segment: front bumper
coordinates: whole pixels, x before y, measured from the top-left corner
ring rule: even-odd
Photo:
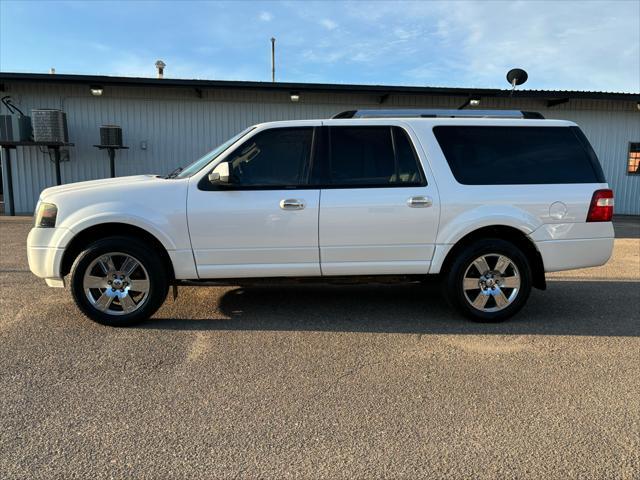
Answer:
[[[60,287],[64,286],[61,276],[61,266],[64,253],[65,240],[70,233],[69,230],[62,228],[32,228],[27,239],[27,252],[29,267],[32,273],[38,277],[44,278],[49,286],[55,286]]]

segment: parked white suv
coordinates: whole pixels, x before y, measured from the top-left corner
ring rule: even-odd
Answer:
[[[613,245],[613,197],[596,156],[582,132],[573,122],[542,119],[541,115],[512,111],[361,110],[341,113],[332,119],[265,123],[248,128],[186,168],[165,177],[146,175],[84,182],[49,188],[42,191],[27,244],[31,271],[51,286],[64,287],[67,274],[75,303],[90,318],[105,325],[124,326],[148,318],[161,306],[171,285],[243,284],[268,278],[268,282],[305,279],[374,281],[383,276],[388,280],[416,281],[440,274],[447,300],[463,314],[480,321],[502,321],[524,306],[532,287],[545,289],[545,272],[601,265],[609,259]]]

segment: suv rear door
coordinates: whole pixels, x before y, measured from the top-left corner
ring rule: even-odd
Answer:
[[[427,176],[418,155],[423,155],[420,148],[416,148],[415,136],[406,127],[396,124],[338,120],[323,123],[320,162],[316,162],[314,169],[314,181],[321,186],[319,233],[321,267],[322,275],[424,274],[428,272],[434,248],[439,214],[438,194],[433,180]]]

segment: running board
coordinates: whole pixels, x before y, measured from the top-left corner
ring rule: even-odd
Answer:
[[[340,285],[379,284],[413,283],[423,281],[427,279],[428,275],[369,275],[367,276],[333,276],[311,277],[270,277],[240,278],[202,280],[176,280],[175,286],[250,286],[283,285],[327,284]]]

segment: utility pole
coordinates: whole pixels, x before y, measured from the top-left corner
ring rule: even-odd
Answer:
[[[275,82],[275,42],[276,40],[273,36],[271,39],[271,64],[272,82]]]

